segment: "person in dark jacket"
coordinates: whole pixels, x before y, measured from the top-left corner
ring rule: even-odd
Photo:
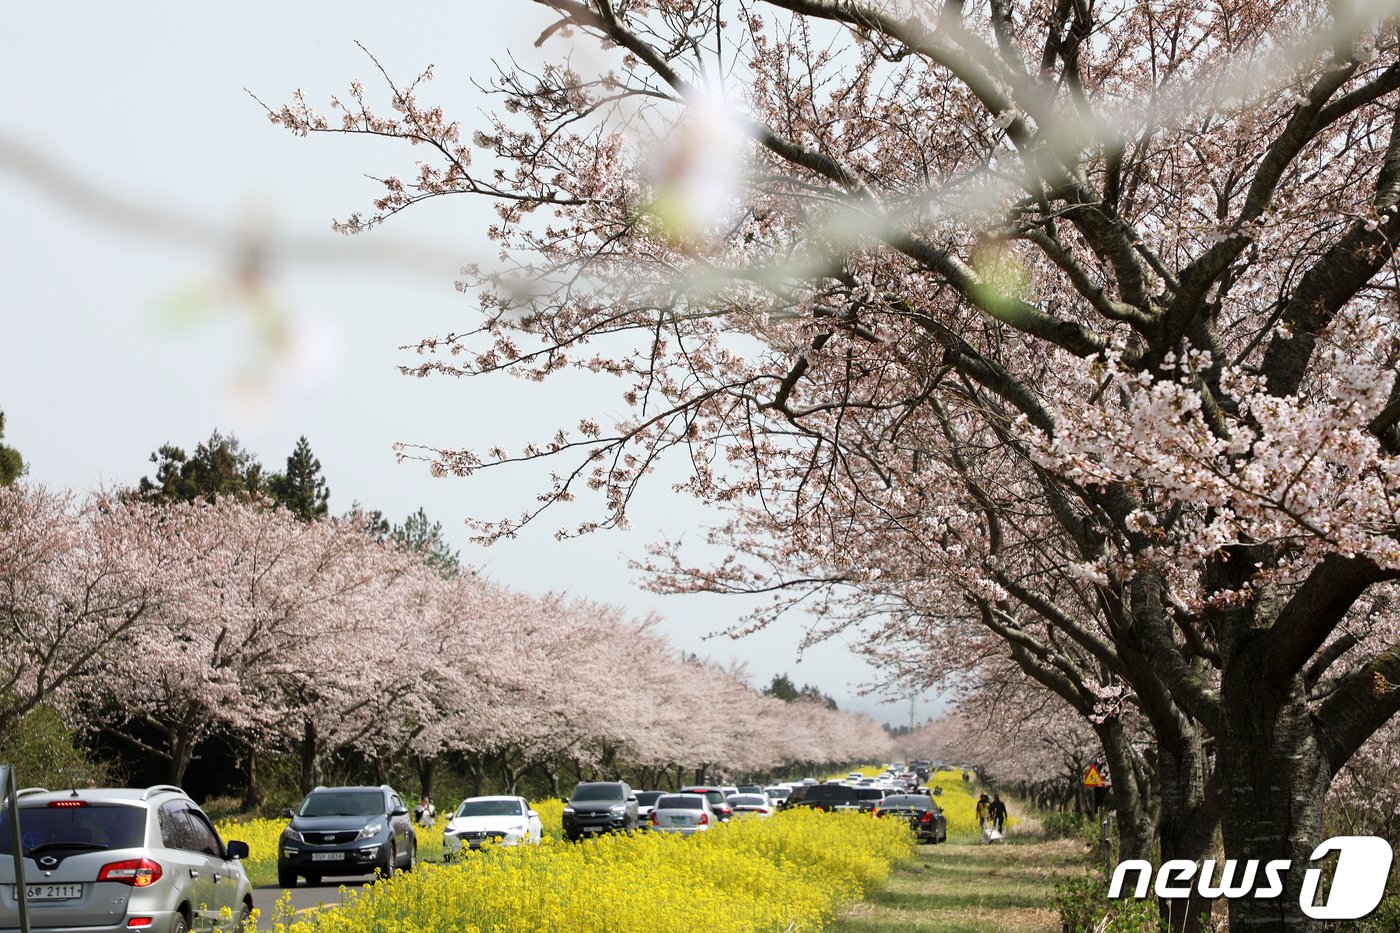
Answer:
[[[992,825],[997,832],[1003,832],[1007,811],[1005,804],[1000,799],[999,794],[994,794],[993,799],[989,806],[989,813]]]

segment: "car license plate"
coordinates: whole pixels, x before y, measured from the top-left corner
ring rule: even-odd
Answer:
[[[672,816],[670,819],[672,826],[682,826],[687,825],[688,819],[684,816]]]
[[[83,884],[27,884],[25,891],[27,900],[32,901],[55,900],[64,900],[80,898],[83,893]],[[12,889],[17,899],[18,895],[18,886],[14,885]]]
[[[318,852],[312,854],[312,861],[340,861],[345,859],[345,853],[341,852]]]

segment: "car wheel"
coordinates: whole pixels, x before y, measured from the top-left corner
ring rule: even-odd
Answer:
[[[234,929],[236,933],[240,933],[251,928],[252,909],[250,904],[244,902],[240,911],[237,924]]]
[[[391,844],[388,856],[384,864],[378,867],[379,874],[386,880],[390,879],[395,875],[397,857],[397,853]]]
[[[297,878],[297,874],[293,870],[278,867],[278,885],[283,888],[291,888],[296,886]]]
[[[417,851],[416,840],[411,845],[407,863],[402,870],[411,871],[417,866]]]
[[[171,928],[171,933],[188,933],[189,929],[188,920],[183,913],[177,913]]]

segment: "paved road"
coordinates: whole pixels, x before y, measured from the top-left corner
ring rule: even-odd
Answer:
[[[302,879],[295,888],[290,889],[293,908],[299,913],[312,911],[323,907],[338,906],[342,900],[339,888],[342,884],[351,889],[357,889],[370,879],[359,877],[330,878],[314,886],[308,886]],[[260,926],[269,927],[268,920],[273,917],[276,904],[286,890],[277,885],[256,886],[253,891],[254,907],[261,911],[263,922]]]

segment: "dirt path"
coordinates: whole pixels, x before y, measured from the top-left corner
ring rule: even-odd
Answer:
[[[841,914],[830,928],[838,933],[871,933],[875,931],[899,931],[905,933],[969,933],[985,931],[1059,931],[1059,919],[1051,904],[1055,883],[1079,874],[1089,863],[1083,844],[1072,839],[1052,842],[1020,843],[989,846],[958,844],[921,847],[915,861],[895,870],[883,888]]]

